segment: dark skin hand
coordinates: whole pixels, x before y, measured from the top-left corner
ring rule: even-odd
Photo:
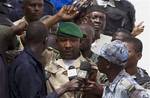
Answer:
[[[64,93],[70,91],[68,92],[75,91],[78,89],[79,85],[79,81],[77,80],[73,80],[71,81],[70,81],[63,85],[58,89],[56,89],[57,94],[60,96],[64,94]]]

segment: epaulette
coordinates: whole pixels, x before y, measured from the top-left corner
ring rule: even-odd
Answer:
[[[60,57],[60,52],[58,50],[51,47],[46,48],[50,51],[53,51],[55,59],[59,59]]]
[[[129,94],[130,94],[136,90],[135,85],[130,82],[129,80],[125,79],[122,81],[121,82],[121,83],[126,89]]]

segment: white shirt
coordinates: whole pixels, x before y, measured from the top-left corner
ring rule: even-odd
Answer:
[[[63,60],[66,70],[69,70],[67,69],[71,66],[76,66],[74,65],[73,65],[75,60]]]

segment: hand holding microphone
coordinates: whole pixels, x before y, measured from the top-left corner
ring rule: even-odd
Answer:
[[[79,82],[79,89],[85,85],[86,85],[87,82],[89,78],[91,71],[91,64],[90,63],[86,61],[82,61],[80,65],[80,67],[78,71],[74,66],[70,66],[68,69],[68,77],[70,81],[74,79],[78,80]]]

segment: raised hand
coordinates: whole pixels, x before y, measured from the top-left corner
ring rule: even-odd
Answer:
[[[56,14],[60,17],[61,17],[62,20],[66,20],[73,19],[78,13],[77,8],[73,6],[69,5],[67,6],[63,6],[59,12]]]
[[[133,37],[135,37],[142,33],[144,30],[144,26],[143,25],[144,21],[141,22],[133,28],[133,29],[132,33],[131,33]]]

